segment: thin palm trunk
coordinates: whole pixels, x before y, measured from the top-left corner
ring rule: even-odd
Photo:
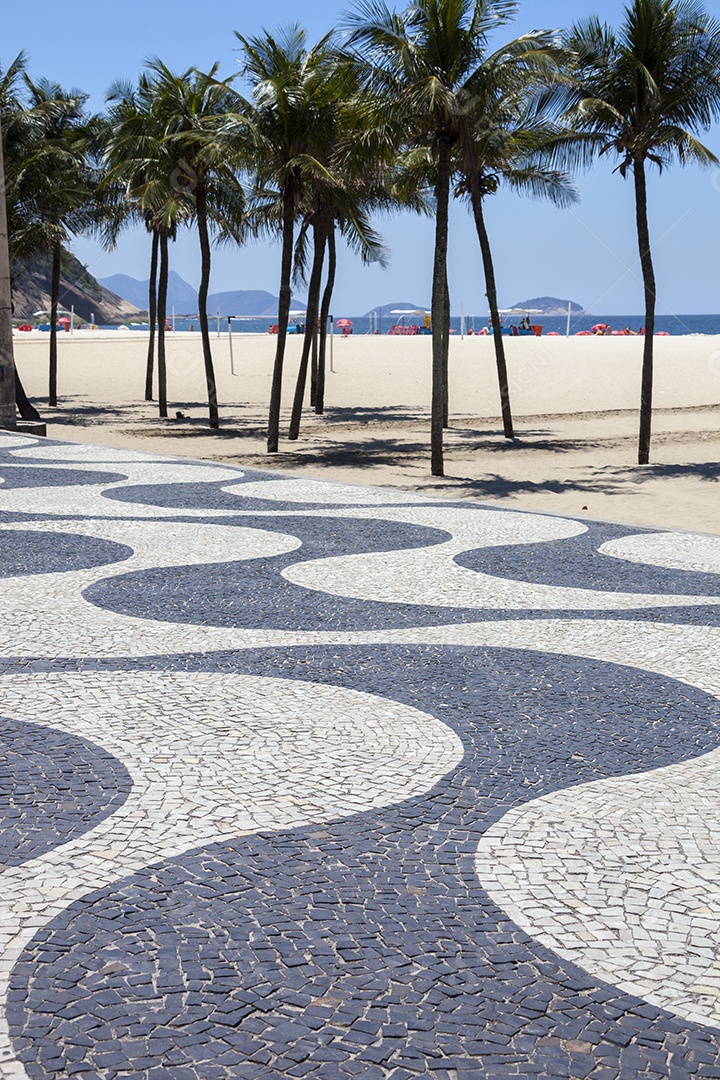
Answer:
[[[337,257],[335,227],[335,220],[333,219],[328,232],[327,242],[328,246],[328,272],[320,310],[320,329],[318,359],[317,392],[315,407],[315,413],[321,416],[324,412],[326,369],[327,328],[335,282],[337,263]]]
[[[432,294],[432,390],[431,413],[431,471],[433,476],[444,476],[443,434],[445,405],[445,391],[449,326],[446,297],[447,291],[448,208],[451,170],[451,152],[449,143],[441,138],[439,148],[435,189],[436,197],[436,226]]]
[[[494,343],[504,435],[507,439],[514,439],[514,434],[507,369],[498,305],[495,274],[489,238],[484,217],[482,198],[471,186],[471,199],[474,218],[482,257]]]
[[[638,463],[642,465],[649,463],[652,417],[653,371],[654,358],[653,354],[656,296],[656,284],[651,251],[647,209],[647,192],[644,159],[636,159],[633,168],[635,186],[637,227],[640,258],[644,285],[645,313],[645,330],[641,387],[640,422],[638,452]]]
[[[4,198],[0,198],[0,425],[6,428],[15,426],[15,406],[17,402],[17,379],[14,373],[14,357],[12,333],[12,293],[6,203]],[[0,129],[0,191],[4,191],[5,178],[2,148],[2,133]]]
[[[445,337],[443,346],[444,354],[443,389],[443,426],[445,429],[449,428],[449,341],[450,319],[450,301],[449,288],[446,273],[445,277],[444,290],[443,326],[445,330]]]
[[[312,338],[310,371],[311,373],[310,380],[311,387],[310,392],[310,406],[314,409],[317,403],[318,369],[318,343],[319,327],[317,322],[313,329]]]
[[[151,401],[152,397],[155,341],[155,327],[157,316],[157,283],[159,236],[157,231],[153,229],[152,240],[149,287],[148,307],[150,331],[149,336],[146,370],[145,391],[145,401]]]
[[[207,193],[204,183],[200,181],[196,190],[196,213],[201,252],[201,278],[198,294],[199,316],[208,400],[209,424],[212,429],[218,429],[219,423],[217,393],[211,349],[207,308],[207,299],[209,287],[211,264],[211,256],[207,220]]]
[[[57,324],[60,284],[61,260],[61,244],[59,240],[53,245],[52,260],[51,284],[50,333],[49,370],[49,391],[48,404],[53,407],[57,407]]]
[[[293,440],[298,439],[311,348],[317,326],[323,263],[327,237],[327,230],[325,222],[325,214],[319,213],[313,223],[314,254],[308,292],[304,341],[293,403],[288,439]]]
[[[159,247],[160,251],[160,259],[158,293],[158,401],[159,415],[162,419],[167,417],[167,392],[165,336],[168,276],[168,234],[163,230],[160,235]]]
[[[291,300],[291,281],[293,254],[294,228],[294,196],[289,184],[283,194],[283,220],[281,274],[279,297],[278,320],[278,331],[270,398],[267,441],[267,453],[274,453],[278,451],[283,366]]]

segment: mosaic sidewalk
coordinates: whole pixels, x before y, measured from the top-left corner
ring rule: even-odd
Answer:
[[[2,758],[0,766],[0,1077],[173,1080],[342,1080],[720,1077],[720,538],[598,524],[418,496],[7,434],[0,437],[0,658]]]

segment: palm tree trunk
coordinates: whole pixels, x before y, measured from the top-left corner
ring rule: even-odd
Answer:
[[[444,476],[443,437],[445,402],[445,391],[449,327],[447,299],[447,266],[449,193],[451,169],[451,154],[449,142],[440,140],[435,189],[436,197],[436,226],[432,294],[432,391],[431,414],[431,471],[433,476]]]
[[[514,439],[514,434],[507,369],[502,332],[498,307],[496,282],[490,242],[484,218],[482,198],[477,191],[471,189],[471,201],[482,257],[490,315],[493,333],[504,435],[507,439]]]
[[[316,334],[323,264],[326,244],[327,232],[325,220],[326,215],[320,212],[313,223],[314,255],[308,291],[305,332],[302,353],[296,386],[289,430],[289,439],[294,441],[298,438],[307,378],[307,371],[312,343]]]
[[[445,296],[444,300],[443,325],[446,331],[445,337],[443,345],[444,355],[443,392],[443,425],[444,429],[449,428],[449,343],[450,339],[449,335],[450,325],[450,301],[449,288],[446,273],[445,277],[444,290]]]
[[[218,429],[219,423],[217,392],[211,350],[207,306],[211,265],[211,256],[207,220],[207,192],[203,182],[199,181],[196,188],[196,213],[201,252],[201,278],[198,294],[199,316],[208,399],[209,425],[212,429]]]
[[[278,315],[278,333],[271,388],[267,440],[267,453],[274,453],[278,451],[283,366],[291,300],[291,283],[294,235],[294,196],[288,184],[283,194],[283,222],[281,272]]]
[[[335,227],[335,221],[334,216],[329,229],[327,240],[328,248],[328,274],[321,304],[320,319],[320,333],[318,359],[317,392],[315,408],[316,414],[322,415],[324,411],[326,363],[327,327],[336,275],[337,259]]]
[[[159,245],[160,253],[160,259],[157,312],[158,318],[158,399],[159,415],[162,419],[167,417],[167,390],[166,367],[165,335],[168,277],[168,234],[163,230],[160,235]]]
[[[14,357],[12,333],[12,295],[6,203],[5,198],[0,198],[0,426],[10,428],[15,426],[17,377],[14,373]],[[5,192],[5,178],[2,148],[2,133],[0,129],[0,192]]]
[[[152,396],[155,340],[155,327],[157,316],[157,280],[159,236],[157,231],[153,230],[152,238],[148,307],[150,329],[148,346],[145,387],[145,401],[152,401]]]
[[[653,370],[653,354],[656,296],[656,284],[651,251],[647,210],[647,191],[644,159],[635,159],[633,171],[635,184],[637,226],[640,258],[644,285],[645,313],[645,330],[641,390],[640,421],[638,453],[638,463],[642,465],[649,463],[652,416]]]
[[[22,420],[29,421],[40,421],[41,417],[38,411],[27,397],[18,372],[16,367],[14,373],[15,394],[14,398],[16,406]],[[2,426],[11,426],[6,423]],[[14,408],[13,410],[13,421],[14,419]]]
[[[50,335],[49,372],[49,391],[48,404],[53,407],[57,407],[57,323],[60,283],[61,261],[61,245],[59,240],[53,245],[52,260],[51,286]]]
[[[310,393],[310,405],[312,409],[315,409],[317,402],[318,368],[318,322],[313,328],[311,352],[310,370],[311,374],[310,381],[311,386]]]

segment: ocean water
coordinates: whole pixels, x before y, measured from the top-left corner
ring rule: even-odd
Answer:
[[[711,335],[720,335],[720,314],[706,315],[661,315],[656,316],[656,330],[666,332],[674,336],[683,336],[696,334]],[[615,330],[630,329],[637,332],[644,326],[644,317],[640,315],[576,315],[571,318],[570,335],[589,329],[596,324],[605,323]],[[275,318],[265,318],[234,320],[232,324],[233,333],[267,333]],[[540,316],[532,315],[531,320],[542,325],[544,334],[553,331],[565,335],[567,327],[567,316]],[[335,316],[352,318],[354,335],[371,333],[373,329],[370,318],[366,317]],[[179,331],[199,330],[198,318],[176,317],[175,328]],[[476,331],[487,325],[487,317],[467,315],[465,319],[466,332],[472,326]],[[396,318],[388,317],[379,321],[379,332],[386,335]],[[147,323],[124,324],[130,330],[148,330]],[[507,327],[521,321],[519,316],[506,316],[503,323]],[[220,334],[227,334],[228,320],[223,316],[219,321]],[[218,324],[216,316],[210,316],[210,328],[212,333],[217,334]],[[452,317],[451,328],[460,334],[460,317]],[[295,323],[291,320],[290,333],[295,331]],[[335,335],[342,333],[335,327]],[[115,327],[101,327],[108,330]]]

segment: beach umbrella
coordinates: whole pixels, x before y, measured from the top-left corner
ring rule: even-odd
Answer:
[[[341,329],[346,328],[351,328],[353,324],[351,320],[345,318],[341,318],[336,321],[335,326]]]

